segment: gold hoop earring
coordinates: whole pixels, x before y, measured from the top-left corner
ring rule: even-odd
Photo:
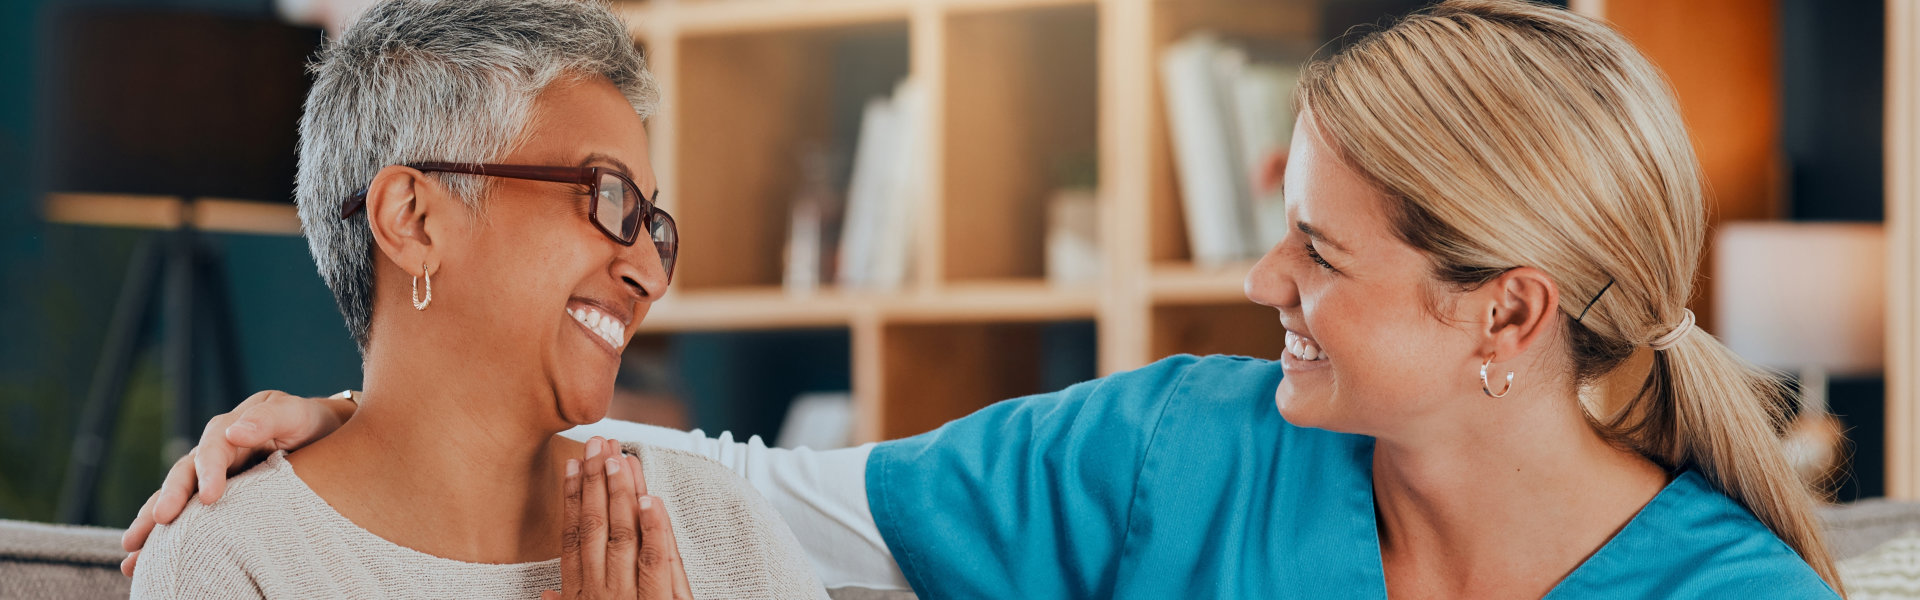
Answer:
[[[424,300],[420,296],[420,277],[414,277],[413,282],[412,302],[414,309],[424,311],[432,300],[431,271],[423,264],[422,269],[424,277],[426,280],[426,294]]]
[[[1490,354],[1479,370],[1479,376],[1482,383],[1483,393],[1492,398],[1501,398],[1511,391],[1515,373],[1510,370],[1506,375],[1506,384],[1500,392],[1496,393],[1492,391],[1488,375],[1489,368],[1492,363],[1492,357]]]

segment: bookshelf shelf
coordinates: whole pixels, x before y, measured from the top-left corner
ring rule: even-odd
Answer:
[[[676,2],[662,1],[626,3],[619,7],[637,37],[644,37],[653,31],[667,30],[681,34],[730,33],[843,25],[908,19],[915,11],[932,10],[954,14],[1020,11],[1068,6],[1093,7],[1100,0],[700,0]]]
[[[930,292],[893,296],[883,300],[878,312],[881,319],[889,323],[1036,322],[1090,319],[1095,317],[1099,303],[1099,289],[1095,287],[1056,288],[1043,281],[1004,281],[1000,282],[982,282],[951,286]]]
[[[644,332],[721,331],[847,327],[863,318],[882,323],[1010,323],[1094,319],[1099,303],[1098,287],[1055,288],[1043,281],[973,282],[939,290],[882,294],[828,289],[799,295],[775,286],[687,291],[675,290],[653,307],[641,326]]]
[[[71,193],[53,193],[44,200],[45,217],[50,222],[99,226],[171,230],[190,223],[194,229],[210,232],[300,236],[300,224],[295,207],[290,204],[216,198],[197,198],[187,199],[171,196]]]
[[[847,327],[861,302],[845,294],[825,292],[807,296],[795,296],[776,286],[763,286],[720,290],[670,290],[668,296],[655,305],[640,326],[645,332],[713,331]]]
[[[1149,287],[1153,302],[1157,305],[1247,303],[1244,288],[1246,276],[1254,263],[1250,261],[1220,267],[1204,268],[1188,263],[1171,263],[1157,264],[1152,272]]]

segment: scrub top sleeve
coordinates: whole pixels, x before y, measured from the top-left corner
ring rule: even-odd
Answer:
[[[869,504],[885,542],[915,591],[924,598],[1111,597],[1141,468],[1171,395],[1196,361],[1192,356],[1170,358],[1141,369],[1079,384],[1063,391],[1000,402],[923,435],[877,444],[869,457],[866,479]]]

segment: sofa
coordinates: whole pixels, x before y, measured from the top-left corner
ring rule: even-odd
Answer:
[[[121,530],[0,520],[0,600],[29,599],[41,600],[123,598],[129,594],[130,580],[119,573],[118,566],[124,555],[119,543]],[[1882,500],[1868,500],[1822,510],[1832,551],[1843,560],[1864,555],[1904,534],[1920,531],[1920,502],[1897,502]],[[847,588],[828,590],[833,600],[913,600],[912,593]]]

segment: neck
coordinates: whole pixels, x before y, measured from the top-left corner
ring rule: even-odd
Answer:
[[[1517,394],[1502,399],[1464,398],[1462,402],[1496,403],[1458,422],[1423,425],[1415,436],[1403,439],[1378,438],[1374,458],[1374,487],[1383,559],[1388,568],[1390,585],[1396,578],[1414,589],[1435,591],[1437,596],[1520,597],[1538,598],[1610,539],[1666,484],[1666,472],[1642,456],[1607,443],[1586,421],[1575,390],[1567,389],[1528,397]]]
[[[556,556],[562,511],[559,466],[568,454],[556,434],[567,426],[552,414],[552,392],[532,377],[515,377],[526,365],[492,364],[474,355],[390,343],[369,348],[360,410],[334,434],[299,452],[294,462],[302,478],[349,519],[390,541],[438,556],[487,563],[530,562]],[[404,335],[388,335],[394,342],[412,338]]]

